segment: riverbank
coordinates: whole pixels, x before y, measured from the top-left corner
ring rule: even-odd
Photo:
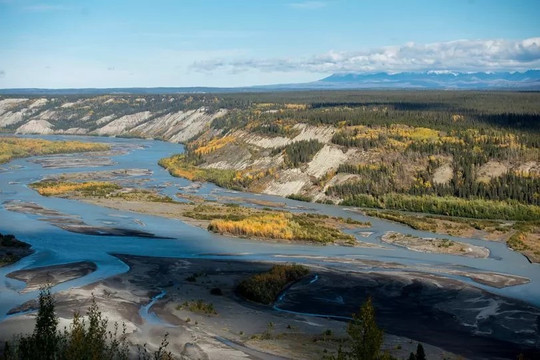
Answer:
[[[485,220],[461,218],[454,217],[402,212],[386,210],[362,210],[358,212],[368,216],[375,217],[404,224],[416,230],[427,231],[439,234],[462,237],[476,238],[493,241],[507,241],[514,232],[513,229],[515,222],[510,221]]]
[[[144,231],[118,227],[107,226],[89,225],[78,216],[62,213],[52,209],[46,208],[33,202],[24,202],[16,200],[3,203],[4,208],[10,211],[32,215],[37,215],[41,216],[38,220],[43,221],[67,231],[82,234],[100,236],[133,236],[149,238],[160,238],[152,233]]]
[[[377,246],[360,241],[352,235],[342,232],[342,230],[358,230],[371,224],[343,218],[303,213],[295,213],[267,208],[259,209],[247,207],[232,203],[219,203],[207,201],[202,197],[190,193],[180,196],[190,202],[178,202],[155,191],[138,188],[123,188],[117,176],[124,174],[128,179],[145,172],[126,169],[122,171],[118,170],[113,173],[99,173],[103,176],[99,181],[80,181],[89,179],[89,175],[84,173],[59,176],[31,184],[40,194],[47,196],[56,196],[74,199],[109,208],[177,219],[198,227],[224,235],[269,241],[288,242],[302,242],[316,244],[334,244],[350,246]],[[477,258],[488,258],[489,250],[483,247],[441,239],[416,238],[397,233],[391,235],[387,234],[382,237],[382,242],[405,247],[410,250],[442,254],[447,254]],[[103,181],[104,176],[110,181]]]
[[[147,343],[150,348],[156,348],[165,332],[169,333],[170,349],[177,356],[183,355],[187,358],[232,359],[256,353],[262,358],[311,359],[334,353],[346,338],[346,321],[338,319],[357,311],[364,298],[369,294],[373,297],[378,321],[386,333],[383,348],[398,358],[407,357],[419,340],[424,344],[428,358],[436,359],[479,358],[511,358],[514,353],[531,348],[526,342],[535,341],[538,346],[538,334],[523,333],[518,337],[522,329],[535,329],[535,320],[540,311],[523,303],[494,295],[457,281],[426,274],[401,272],[352,273],[319,266],[311,269],[312,275],[292,285],[273,306],[264,306],[245,301],[236,295],[235,288],[240,281],[254,274],[268,270],[273,264],[224,260],[161,258],[121,255],[115,255],[131,267],[128,272],[76,289],[72,289],[55,294],[61,324],[71,319],[73,309],[84,309],[88,306],[91,293],[95,296],[100,308],[110,321],[126,322],[129,343]],[[15,315],[0,324],[0,333],[8,337],[12,332],[31,327],[32,315]],[[199,301],[215,311],[198,311],[206,307],[190,307],[189,303]],[[502,336],[508,336],[500,326],[511,326],[514,336],[505,341]],[[153,298],[155,303],[147,312],[141,311]],[[496,310],[512,307],[512,314]]]
[[[382,210],[358,210],[358,212],[367,215],[401,223],[407,225],[416,230],[428,231],[439,234],[463,237],[477,238],[485,240],[505,242],[510,248],[523,254],[531,263],[540,263],[540,225],[538,221],[520,221],[486,220],[433,215]]]
[[[339,229],[361,228],[366,226],[362,224],[348,224],[346,219],[321,216],[317,218],[306,215],[292,215],[288,212],[279,212],[271,210],[259,210],[238,206],[231,206],[210,202],[196,204],[175,202],[169,203],[161,203],[136,200],[125,200],[120,202],[113,199],[101,198],[77,198],[79,200],[96,205],[113,209],[165,217],[180,220],[188,224],[224,235],[241,238],[246,237],[263,241],[276,242],[316,244],[336,244],[348,246],[365,246],[372,247],[373,245],[356,240],[353,236],[344,233]],[[214,228],[212,224],[222,224],[217,221],[224,221],[225,227],[229,224],[233,226],[243,226],[242,220],[247,221],[247,227],[251,226],[255,229],[262,226],[272,226],[271,231],[278,231],[275,236],[264,230],[251,234],[246,232]],[[306,221],[303,227],[312,229],[312,235],[301,236],[287,231],[289,216],[293,222],[298,218]],[[321,237],[317,234],[318,230],[322,233]],[[284,231],[279,231],[282,226]]]

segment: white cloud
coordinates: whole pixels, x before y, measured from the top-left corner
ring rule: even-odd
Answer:
[[[540,68],[540,37],[521,40],[460,40],[427,44],[408,43],[400,46],[392,46],[353,52],[339,52],[331,51],[323,54],[302,58],[247,59],[235,60],[213,59],[193,63],[192,67],[197,70],[205,72],[222,71],[229,71],[235,73],[255,69],[262,71],[273,72],[303,71],[315,73],[370,72],[382,71],[389,72],[443,70],[466,71],[508,71],[534,69]]]

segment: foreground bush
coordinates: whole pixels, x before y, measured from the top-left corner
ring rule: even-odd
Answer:
[[[108,330],[108,319],[103,317],[94,299],[87,312],[87,319],[75,312],[71,325],[62,331],[57,330],[58,320],[55,313],[54,300],[48,289],[43,289],[39,296],[39,307],[34,332],[30,335],[22,335],[15,341],[10,343],[6,342],[4,349],[4,359],[9,360],[102,360],[126,360],[132,357],[126,341],[125,324],[120,332],[118,324],[115,322],[113,331]],[[146,350],[146,346],[139,347],[138,359],[144,359],[166,360],[173,359],[172,354],[165,349],[168,343],[165,337],[156,353],[151,354]]]
[[[309,271],[306,267],[299,265],[274,265],[268,272],[257,274],[250,277],[244,280],[238,285],[237,290],[239,294],[249,300],[265,304],[271,304],[282,291],[291,283],[297,281],[309,273]]]

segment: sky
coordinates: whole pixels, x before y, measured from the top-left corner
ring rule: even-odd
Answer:
[[[0,88],[180,87],[189,86],[231,87],[270,84],[297,83],[314,81],[335,73],[359,73],[417,71],[521,71],[540,68],[540,0],[224,0],[50,0],[0,0]]]

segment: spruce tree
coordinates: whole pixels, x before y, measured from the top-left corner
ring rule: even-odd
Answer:
[[[47,359],[53,359],[56,352],[56,348],[58,343],[58,339],[57,330],[58,320],[55,313],[55,309],[54,300],[50,292],[49,288],[46,288],[41,291],[39,298],[39,309],[36,320],[36,324],[33,335],[35,340],[36,351],[45,354]]]
[[[351,358],[355,359],[370,360],[376,360],[379,356],[380,350],[383,340],[383,332],[377,325],[375,319],[375,312],[371,297],[362,305],[359,314],[353,314],[353,319],[351,323],[349,323],[347,331],[352,339]]]
[[[422,344],[419,343],[417,347],[416,356],[415,355],[416,360],[426,360],[426,356]]]

